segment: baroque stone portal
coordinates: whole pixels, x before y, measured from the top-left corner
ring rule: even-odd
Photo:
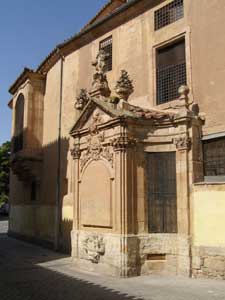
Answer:
[[[198,158],[193,150],[198,146],[198,137],[196,128],[201,127],[201,118],[188,108],[188,88],[180,88],[180,105],[173,109],[165,110],[148,109],[132,105],[127,102],[128,97],[135,90],[127,72],[123,70],[116,86],[116,91],[119,96],[119,101],[111,101],[114,96],[109,97],[109,93],[102,92],[109,87],[104,69],[104,53],[100,52],[94,64],[95,68],[92,89],[89,100],[71,131],[74,147],[71,152],[74,159],[74,184],[77,191],[74,195],[74,225],[72,236],[73,259],[82,266],[83,261],[98,264],[101,271],[124,277],[148,273],[153,268],[158,268],[162,271],[174,270],[174,274],[189,276],[190,270],[190,247],[188,209],[189,196],[186,192],[188,187],[189,171],[196,167],[194,163]],[[149,173],[150,162],[155,162],[158,157],[163,158],[160,168],[167,168],[168,178],[173,178],[170,174],[173,169],[176,177],[177,187],[173,199],[169,196],[172,201],[168,209],[167,223],[168,233],[162,232],[158,234],[152,231],[151,223],[160,231],[160,222],[156,220],[158,211],[146,214],[146,207],[151,211],[148,200],[152,192],[148,187],[153,179],[158,180],[150,176],[155,176],[156,172]],[[153,159],[149,159],[158,152],[162,154]],[[191,161],[187,160],[188,155],[192,157]],[[169,181],[165,186],[173,184]]]

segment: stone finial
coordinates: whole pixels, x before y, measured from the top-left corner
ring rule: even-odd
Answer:
[[[95,68],[95,73],[105,73],[106,65],[106,61],[109,56],[109,54],[105,52],[102,48],[97,55],[96,58],[96,59],[93,63],[92,61],[92,66],[96,67]]]
[[[101,97],[109,97],[111,93],[110,89],[109,88],[107,78],[105,73],[106,65],[106,59],[108,58],[108,54],[103,50],[100,50],[97,56],[95,61],[91,64],[95,67],[95,70],[93,76],[92,87],[90,93],[91,96],[100,98]]]
[[[116,84],[115,89],[116,92],[120,99],[127,101],[130,95],[134,92],[134,88],[133,85],[132,80],[130,80],[128,73],[126,70],[121,70],[121,75],[119,79]]]
[[[178,92],[180,96],[179,97],[180,102],[181,100],[181,105],[186,107],[187,109],[189,105],[189,99],[188,94],[189,96],[190,91],[189,87],[185,85],[183,85],[179,87]]]
[[[88,103],[89,99],[88,94],[86,89],[81,89],[78,97],[76,98],[75,107],[78,110],[83,110],[84,106]]]

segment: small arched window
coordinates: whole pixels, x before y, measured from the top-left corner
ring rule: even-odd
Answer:
[[[23,149],[23,139],[24,121],[24,95],[22,94],[20,94],[17,99],[15,109],[15,121],[14,140],[14,152],[17,152]]]

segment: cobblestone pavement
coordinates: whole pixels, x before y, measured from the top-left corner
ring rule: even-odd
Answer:
[[[225,300],[225,281],[201,280],[197,280],[176,278],[154,277],[150,276],[126,279],[118,279],[90,273],[79,272],[73,268],[70,258],[50,251],[45,249],[21,242],[6,236],[7,226],[7,221],[0,221],[0,300],[67,300],[84,300],[88,299],[99,300],[120,300],[124,299],[129,300],[133,299],[146,300],[210,300],[214,299],[219,300]]]

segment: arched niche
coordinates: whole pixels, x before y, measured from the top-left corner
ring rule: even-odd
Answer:
[[[82,175],[82,179],[80,183],[80,208],[81,224],[84,226],[89,227],[112,228],[112,178],[110,175],[110,171],[102,160],[98,160],[96,161],[91,161],[87,166],[84,171]]]
[[[23,149],[23,140],[24,122],[24,109],[25,99],[23,94],[20,94],[17,99],[16,101],[15,110],[15,118],[14,137],[14,152],[16,152]]]

